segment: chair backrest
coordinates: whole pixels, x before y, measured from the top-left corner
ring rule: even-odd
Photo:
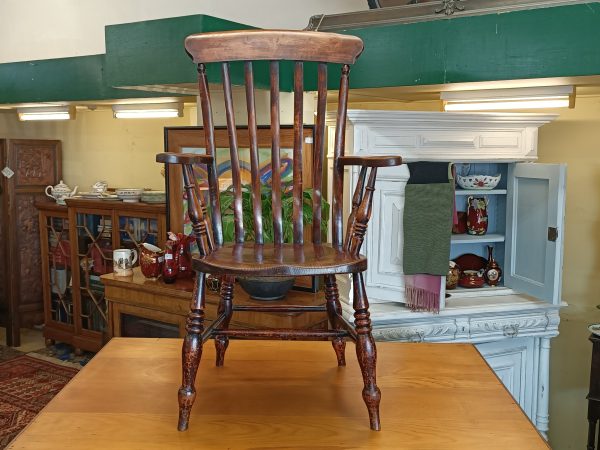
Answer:
[[[186,37],[185,48],[198,67],[200,102],[203,120],[206,154],[216,156],[213,116],[207,71],[214,69],[213,63],[220,67],[225,103],[225,111],[228,130],[232,180],[234,196],[233,203],[236,243],[244,242],[244,225],[242,207],[242,185],[230,71],[230,62],[243,61],[250,148],[251,193],[255,242],[263,244],[263,220],[273,220],[273,243],[283,243],[283,230],[280,147],[280,77],[282,64],[293,64],[294,119],[293,172],[293,243],[303,243],[303,187],[302,183],[304,62],[317,64],[317,112],[315,130],[312,175],[313,200],[312,205],[313,222],[312,239],[314,243],[321,243],[322,177],[325,152],[325,124],[328,64],[342,64],[339,90],[334,148],[333,198],[332,207],[332,240],[334,245],[342,245],[343,168],[335,162],[344,154],[345,129],[347,108],[349,69],[363,50],[363,43],[358,37],[328,33],[303,31],[251,30],[197,34]],[[257,121],[253,61],[265,61],[269,68],[272,187],[272,217],[263,217],[261,206],[261,186],[257,137]],[[208,167],[209,197],[211,216],[212,239],[219,247],[223,242],[223,235],[216,159]]]

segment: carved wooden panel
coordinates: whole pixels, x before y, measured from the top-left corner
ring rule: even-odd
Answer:
[[[16,225],[19,232],[19,245],[18,249],[20,282],[21,283],[19,309],[23,312],[27,311],[31,313],[24,315],[28,316],[39,315],[43,309],[43,301],[41,277],[41,260],[38,217],[37,210],[34,205],[36,195],[19,194],[16,198]],[[28,320],[23,320],[23,325],[27,325]],[[37,196],[39,200],[43,200],[42,196]],[[34,320],[33,316],[29,320]]]
[[[6,243],[6,231],[4,203],[5,189],[6,191],[5,182],[6,178],[0,173],[0,267],[4,267],[6,263],[4,262]],[[6,281],[6,270],[0,270],[0,324],[4,324],[7,318],[5,315],[8,308],[8,303]],[[4,141],[0,140],[0,170],[5,166],[5,152]]]
[[[54,184],[57,177],[55,160],[57,156],[56,145],[52,144],[32,144],[26,141],[24,142],[17,141],[11,145],[11,149],[16,159],[16,167],[12,168],[16,173],[16,178],[15,182],[17,188],[25,186],[39,186],[46,187],[47,185]]]
[[[4,279],[0,279],[0,284],[6,305],[11,304],[11,313],[6,322],[13,327],[8,327],[7,342],[14,346],[20,345],[19,327],[29,327],[43,322],[43,303],[38,215],[34,202],[36,198],[42,201],[45,197],[44,190],[47,185],[56,185],[61,175],[61,148],[60,141],[43,140],[0,140],[4,153],[1,166],[10,168],[14,174],[10,177],[2,177],[2,194],[0,198],[3,213],[1,242],[5,246],[0,248],[2,265],[9,268],[4,273]]]

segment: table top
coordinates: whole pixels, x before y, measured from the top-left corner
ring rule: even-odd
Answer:
[[[180,383],[181,339],[163,339],[113,338],[46,407],[8,448],[13,449],[117,449],[278,448],[342,449],[353,448],[386,449],[548,449],[546,443],[473,346],[468,344],[378,343],[378,384],[382,391],[381,414],[382,432],[371,431],[365,406],[361,397],[362,379],[352,343],[347,344],[347,366],[338,368],[330,342],[260,341],[231,341],[226,355],[225,366],[218,368],[214,365],[215,354],[213,342],[207,342],[196,383],[198,392],[187,432],[177,432],[177,390]]]

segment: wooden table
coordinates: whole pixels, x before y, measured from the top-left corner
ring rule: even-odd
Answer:
[[[180,382],[180,339],[113,338],[49,404],[11,445],[9,449],[145,449],[207,449],[211,448],[336,449],[358,448],[381,449],[503,449],[548,449],[545,442],[473,346],[465,344],[378,343],[378,383],[382,391],[382,432],[370,431],[367,412],[361,397],[362,381],[352,343],[348,347],[348,367],[338,368],[329,342],[259,341],[235,341],[230,343],[224,367],[214,367],[214,347],[211,341],[206,345],[197,380],[198,396],[193,409],[188,432],[177,432],[177,392]]]
[[[146,279],[138,266],[131,277],[117,277],[112,273],[101,276],[102,282],[105,286],[105,293],[109,311],[109,337],[117,336],[140,337],[183,337],[185,333],[185,323],[189,310],[193,287],[193,279],[178,280],[172,284],[166,284],[161,280]],[[327,328],[327,315],[323,312],[270,313],[266,312],[239,311],[233,314],[231,327],[240,328],[293,328],[298,329]],[[284,304],[291,305],[312,305],[325,303],[324,292],[312,293],[297,291],[290,291],[284,300],[269,302],[270,305]],[[205,315],[208,323],[216,318],[219,299],[219,294],[207,290]],[[236,283],[233,303],[237,305],[265,304],[265,302],[252,300]],[[141,332],[129,331],[123,322],[132,317],[144,319],[146,327]]]

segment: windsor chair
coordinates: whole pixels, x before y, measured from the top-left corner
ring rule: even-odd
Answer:
[[[347,109],[349,69],[363,50],[363,42],[357,37],[318,32],[253,30],[198,34],[187,37],[184,46],[198,67],[200,102],[205,132],[205,155],[164,153],[156,155],[157,162],[182,165],[184,187],[188,200],[188,210],[200,254],[193,262],[196,279],[182,352],[183,380],[178,393],[179,407],[178,429],[182,431],[188,428],[190,411],[196,395],[194,384],[204,342],[214,337],[217,354],[216,365],[222,366],[230,337],[281,339],[331,340],[340,366],[345,366],[345,338],[356,342],[356,351],[364,382],[362,395],[367,407],[372,430],[380,430],[379,407],[381,394],[376,382],[376,347],[372,334],[363,274],[367,267],[367,259],[359,253],[371,212],[377,168],[402,164],[400,156],[365,157],[344,155],[345,126]],[[285,74],[289,63],[293,65],[294,131],[293,164],[293,243],[284,243],[282,230],[281,179],[279,170],[272,170],[272,217],[263,217],[261,209],[253,60],[267,64],[270,76],[270,116],[272,139],[271,164],[274,169],[280,167],[280,74]],[[233,291],[235,276],[325,276],[325,306],[234,306]],[[235,215],[235,244],[224,244],[215,153],[213,112],[207,75],[207,63],[220,67],[225,103],[225,114],[228,129]],[[302,153],[304,62],[316,63],[318,92],[313,163],[312,243],[304,243],[302,212]],[[242,193],[230,70],[230,62],[243,61],[250,147],[251,191],[253,210],[254,242],[244,242],[245,232],[242,217]],[[334,150],[332,219],[332,245],[321,242],[322,177],[325,145],[325,123],[328,64],[341,64],[341,73]],[[249,310],[274,312],[327,311],[331,326],[330,330],[263,330],[229,329],[232,312]],[[206,273],[222,278],[218,318],[208,326],[204,326],[205,284]],[[344,166],[361,166],[345,234],[342,225]],[[336,279],[336,274],[351,274],[353,285],[354,324],[350,324],[342,315]],[[193,164],[206,164],[208,174],[210,215],[200,193],[193,171]],[[273,220],[273,244],[263,243],[263,220]]]

